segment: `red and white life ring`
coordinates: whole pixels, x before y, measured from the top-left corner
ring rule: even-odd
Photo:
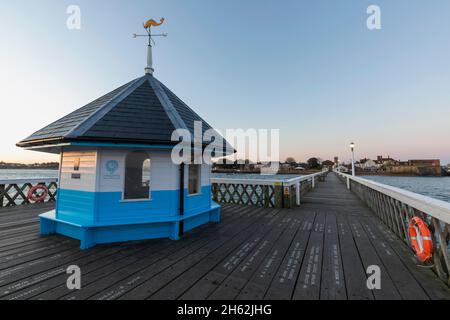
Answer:
[[[37,185],[32,187],[31,187],[28,192],[28,198],[30,201],[39,202],[44,202],[48,194],[48,190],[47,186],[43,185]],[[39,194],[41,195],[36,195],[35,193],[39,190],[43,190],[44,191]]]
[[[417,257],[421,262],[425,262],[429,261],[432,257],[433,251],[433,244],[430,230],[422,219],[416,216],[411,219],[409,226],[409,230],[410,242],[412,247],[415,252]]]

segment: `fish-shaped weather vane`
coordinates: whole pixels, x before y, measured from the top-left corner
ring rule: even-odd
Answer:
[[[151,27],[158,27],[162,25],[165,21],[165,18],[161,18],[159,23],[155,19],[150,19],[142,25],[147,32],[147,34],[145,35],[137,34],[133,34],[134,39],[135,38],[140,37],[149,37],[149,45],[151,45],[152,41],[154,44],[154,40],[151,38],[154,37],[159,37],[157,36],[167,37],[168,34],[167,33],[155,34],[151,34]]]
[[[153,27],[157,27],[162,25],[164,23],[165,19],[166,18],[161,18],[159,23],[157,22],[153,19],[148,20],[147,22],[143,24],[145,29],[147,29],[153,26]]]
[[[153,70],[152,48],[152,43],[154,44],[155,43],[153,39],[153,37],[167,37],[167,33],[156,34],[152,34],[151,29],[153,27],[158,27],[162,25],[165,21],[165,18],[161,18],[159,22],[153,19],[151,19],[144,23],[143,26],[147,33],[148,34],[133,34],[134,39],[135,38],[140,37],[148,37],[149,41],[148,42],[147,65],[145,69],[146,74],[153,74],[154,68]]]

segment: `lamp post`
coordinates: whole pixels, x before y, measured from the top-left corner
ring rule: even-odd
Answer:
[[[352,153],[352,176],[355,176],[355,162],[354,151],[355,145],[352,141],[350,144],[350,148]]]

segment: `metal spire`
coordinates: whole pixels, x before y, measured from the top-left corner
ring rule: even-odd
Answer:
[[[135,38],[140,37],[148,37],[147,63],[147,65],[145,69],[145,74],[148,74],[153,75],[154,69],[153,70],[152,49],[152,43],[155,44],[155,43],[152,37],[157,37],[161,36],[163,37],[167,37],[167,33],[156,34],[152,34],[151,31],[151,27],[157,27],[163,24],[165,20],[164,18],[161,18],[159,23],[152,19],[148,20],[147,22],[143,24],[145,30],[146,30],[147,34],[133,34],[134,39]]]

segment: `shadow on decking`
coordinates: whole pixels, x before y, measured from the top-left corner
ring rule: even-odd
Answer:
[[[0,210],[0,299],[450,299],[450,291],[430,270],[419,267],[410,250],[380,223],[363,204],[336,179],[332,177],[302,199],[304,203],[297,209],[270,209],[224,205],[221,223],[205,225],[187,234],[178,242],[162,239],[100,246],[80,252],[77,241],[59,236],[39,237],[37,215],[50,209],[51,205],[32,205]],[[80,266],[82,273],[82,290],[68,291],[66,268],[74,264]],[[381,270],[381,290],[368,290],[366,284],[366,270],[369,265],[378,265]]]

